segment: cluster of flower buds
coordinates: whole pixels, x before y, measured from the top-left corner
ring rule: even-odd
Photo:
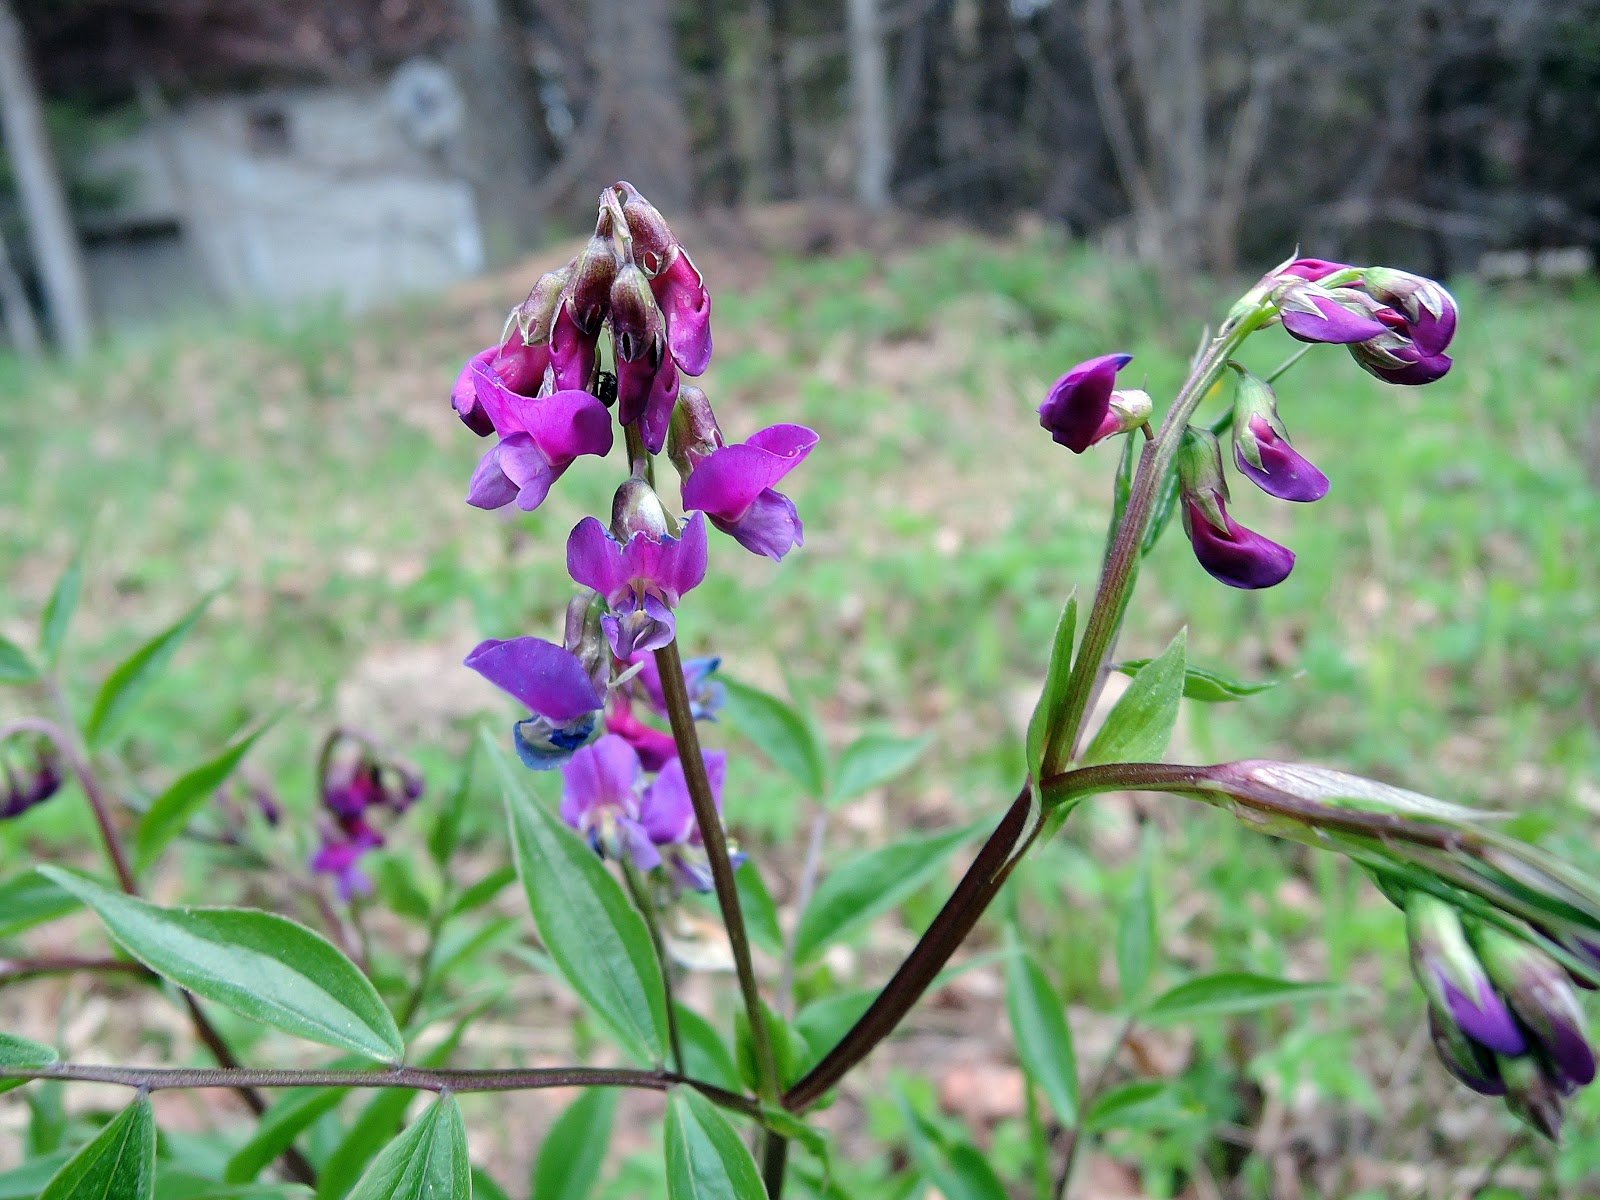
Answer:
[[[337,729],[328,736],[319,755],[318,770],[321,808],[320,845],[310,861],[312,871],[334,877],[342,901],[371,892],[371,882],[359,865],[362,858],[386,842],[372,820],[381,812],[395,818],[405,813],[425,792],[421,775],[407,763],[382,757],[370,737],[349,729]]]
[[[1284,328],[1295,338],[1308,342],[1347,345],[1356,362],[1376,377],[1393,384],[1418,385],[1433,382],[1447,373],[1453,362],[1446,353],[1455,331],[1458,311],[1452,296],[1437,282],[1399,270],[1382,267],[1360,268],[1319,259],[1294,259],[1269,274],[1270,293]]]
[[[1516,1115],[1553,1140],[1559,1135],[1565,1102],[1596,1077],[1596,1060],[1573,984],[1589,989],[1600,983],[1600,887],[1593,879],[1496,829],[1493,816],[1367,779],[1308,765],[1252,760],[1195,768],[1156,768],[1174,777],[1157,789],[1183,791],[1232,807],[1237,816],[1265,832],[1344,853],[1364,867],[1386,895],[1404,911],[1414,973],[1427,999],[1430,1030],[1439,1056],[1452,1075],[1480,1094],[1503,1097]]]
[[[523,762],[535,769],[564,768],[563,818],[603,855],[647,871],[666,865],[683,886],[702,891],[710,888],[710,876],[681,761],[672,734],[637,711],[665,720],[668,709],[659,668],[650,650],[631,646],[627,656],[613,654],[605,629],[620,618],[604,613],[601,593],[592,590],[574,598],[568,608],[565,646],[532,637],[480,643],[465,664],[525,705],[532,715],[514,725],[514,740]],[[684,682],[694,720],[714,720],[726,693],[715,675],[721,660],[703,657],[684,663]],[[725,755],[705,753],[707,773],[720,811]],[[605,733],[593,741],[600,712],[605,711]],[[700,533],[702,565],[704,529]]]
[[[0,750],[0,820],[16,818],[47,801],[59,792],[65,780],[64,767],[60,751],[54,742],[47,738],[37,738],[14,754]],[[15,744],[22,744],[21,738],[13,740]]]

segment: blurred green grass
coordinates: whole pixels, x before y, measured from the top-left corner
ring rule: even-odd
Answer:
[[[259,754],[305,805],[315,740],[336,715],[362,719],[445,780],[477,708],[510,716],[456,664],[480,636],[554,635],[567,595],[561,541],[581,513],[604,510],[621,462],[582,460],[535,516],[481,515],[461,501],[481,445],[453,420],[444,398],[460,361],[492,337],[532,274],[356,321],[330,310],[226,319],[111,340],[82,366],[39,368],[0,359],[0,631],[26,644],[57,571],[85,543],[90,579],[65,662],[66,694],[82,710],[100,674],[212,585],[226,590],[133,723],[125,756],[137,781],[156,788],[263,711],[296,708]],[[1038,430],[1033,410],[1053,376],[1088,355],[1124,348],[1160,405],[1173,391],[1200,330],[1233,300],[1226,288],[1174,304],[1141,273],[1044,236],[1007,242],[955,237],[890,255],[783,261],[753,274],[704,256],[717,301],[718,358],[704,382],[731,440],[779,419],[813,424],[824,440],[790,488],[807,522],[807,547],[778,568],[718,539],[710,579],[683,605],[682,628],[694,650],[722,653],[730,673],[805,698],[838,745],[865,725],[935,736],[919,770],[890,789],[877,834],[999,808],[1020,776],[1020,735],[1063,597],[1093,588],[1115,449],[1071,457]],[[1465,284],[1455,371],[1428,389],[1384,388],[1333,347],[1319,348],[1279,383],[1281,410],[1299,445],[1335,482],[1317,506],[1284,505],[1236,485],[1236,515],[1299,552],[1291,580],[1268,593],[1232,593],[1203,574],[1175,527],[1149,561],[1123,651],[1143,656],[1188,623],[1193,660],[1245,678],[1294,677],[1244,704],[1187,712],[1176,752],[1206,758],[1299,756],[1517,814],[1516,825],[1594,868],[1593,811],[1600,806],[1600,405],[1600,290],[1480,290]],[[1288,1034],[1260,1062],[1370,1107],[1370,1067],[1349,1065],[1355,1039],[1392,1029],[1396,1050],[1416,1022],[1396,921],[1343,866],[1252,838],[1217,815],[1161,811],[1163,899],[1177,905],[1168,952],[1188,965],[1352,975],[1377,988],[1360,1011],[1317,1020],[1314,1043]],[[1125,814],[1090,812],[1027,876],[1027,893],[1076,914],[1070,928],[1039,923],[1050,961],[1087,1005],[1103,1000],[1111,917],[1096,902],[1119,892],[1131,864]],[[746,759],[733,766],[729,819],[769,860],[798,867],[805,814],[782,779]],[[0,831],[0,856],[77,831],[78,815],[50,806]],[[1250,346],[1250,365],[1266,371],[1296,347],[1275,331]],[[16,691],[0,696],[0,714],[28,704]]]

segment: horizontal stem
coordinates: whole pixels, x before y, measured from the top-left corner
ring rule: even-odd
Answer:
[[[153,979],[157,977],[140,963],[131,960],[114,958],[61,955],[11,959],[0,959],[0,984],[39,976],[80,972],[111,973],[126,973]]]
[[[395,1088],[434,1092],[499,1092],[568,1087],[618,1087],[665,1091],[677,1086],[692,1087],[719,1105],[758,1118],[761,1106],[753,1099],[675,1072],[583,1067],[472,1070],[401,1067],[381,1071],[294,1069],[156,1068],[66,1063],[28,1067],[0,1067],[0,1079],[51,1079],[112,1084],[152,1091],[172,1089],[329,1087],[334,1088]]]

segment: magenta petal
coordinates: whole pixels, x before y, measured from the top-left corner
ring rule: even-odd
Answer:
[[[671,356],[665,356],[652,381],[642,418],[641,435],[647,449],[653,454],[660,453],[664,447],[680,391],[680,380],[678,368]]]
[[[617,391],[617,419],[623,425],[633,424],[643,416],[661,366],[669,360],[663,352],[659,358],[653,353],[647,352],[630,361],[619,358],[616,363]]]
[[[1325,496],[1329,490],[1329,482],[1325,474],[1297,451],[1260,417],[1254,417],[1250,424],[1261,458],[1260,468],[1250,462],[1239,444],[1235,443],[1235,459],[1239,470],[1265,492],[1278,498],[1296,502],[1313,502]]]
[[[1278,274],[1295,276],[1313,282],[1320,280],[1334,273],[1351,269],[1347,264],[1313,258],[1303,258],[1295,260]]]
[[[637,755],[625,739],[609,734],[578,750],[563,767],[564,786],[561,815],[574,828],[587,831],[585,818],[597,810],[611,808],[620,816],[635,819],[638,809],[637,787],[642,768]]]
[[[601,707],[603,700],[588,673],[576,656],[562,647],[538,638],[523,637],[509,640],[490,639],[480,643],[465,659],[465,665],[517,699],[531,711],[558,723],[567,722]]]
[[[610,413],[598,398],[583,390],[563,390],[533,402],[524,411],[525,427],[554,467],[562,468],[581,455],[604,456],[610,452],[614,440]]]
[[[737,522],[762,493],[774,487],[805,459],[818,440],[813,430],[797,425],[779,425],[762,430],[745,443],[718,448],[700,462],[683,486],[683,500],[686,508],[702,511],[728,522]]]
[[[1094,358],[1078,364],[1057,380],[1039,410],[1040,426],[1051,432],[1053,440],[1080,454],[1092,444],[1107,415],[1117,372],[1131,361],[1131,354],[1115,353]]]
[[[501,469],[500,458],[503,443],[497,443],[486,452],[470,480],[467,504],[481,509],[490,510],[502,507],[516,498],[519,488]]]
[[[712,340],[710,327],[711,299],[700,273],[687,254],[681,250],[671,266],[651,280],[651,287],[666,319],[669,350],[679,369],[689,376],[699,376],[708,368],[712,353]]]
[[[570,534],[567,546],[568,574],[579,584],[596,590],[610,602],[620,593],[626,590],[630,577],[621,546],[609,533],[596,517],[589,516],[580,521]]]
[[[1241,525],[1225,513],[1226,533],[1216,529],[1194,503],[1186,501],[1185,523],[1197,559],[1205,570],[1221,582],[1240,589],[1253,590],[1274,586],[1288,577],[1296,561],[1293,551]]]
[[[500,444],[499,462],[500,470],[518,489],[516,499],[520,509],[531,512],[539,507],[564,469],[553,466],[529,434],[515,434],[502,440]]]
[[[634,747],[646,771],[658,771],[677,755],[676,744],[671,734],[641,720],[625,700],[613,705],[606,715],[607,731],[625,739]]]
[[[1333,296],[1293,291],[1279,310],[1285,330],[1299,340],[1315,343],[1344,344],[1359,342],[1388,332],[1387,327],[1375,318],[1357,313],[1341,304]],[[1311,313],[1295,304],[1296,299],[1317,310]]]
[[[636,571],[632,575],[650,579],[659,587],[669,604],[675,604],[680,596],[698,586],[705,576],[708,562],[708,539],[704,514],[695,512],[685,521],[679,538],[665,538],[658,545],[650,571]],[[649,560],[649,541],[638,536],[630,540],[629,551],[639,546],[641,563]]]
[[[478,396],[476,377],[479,360],[494,356],[496,347],[490,347],[468,361],[461,370],[451,391],[452,406],[464,424],[478,436],[486,436],[495,431],[493,423]]]
[[[545,372],[550,360],[550,350],[547,343],[532,345],[524,344],[519,334],[513,334],[512,338],[499,348],[491,361],[491,368],[507,389],[514,393],[525,396],[536,395],[543,383]]]
[[[782,493],[769,489],[759,495],[739,519],[728,521],[714,515],[710,519],[719,529],[733,537],[747,550],[780,561],[791,550],[803,544],[803,523],[792,500]]]
[[[556,388],[562,390],[582,390],[588,388],[594,373],[597,336],[584,335],[573,318],[568,303],[562,303],[552,328],[549,345],[550,361]]]

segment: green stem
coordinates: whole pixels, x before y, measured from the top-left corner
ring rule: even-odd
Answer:
[[[1080,1097],[1078,1120],[1069,1132],[1063,1163],[1058,1173],[1053,1193],[1055,1200],[1068,1200],[1077,1158],[1087,1133],[1083,1125],[1084,1117],[1103,1089],[1118,1055],[1132,1033],[1137,1019],[1130,1014],[1125,1020],[1089,1084]]]
[[[660,927],[660,910],[650,895],[647,883],[630,859],[623,857],[622,868],[627,888],[647,925],[662,973],[669,1039],[674,1068],[681,1073],[684,1069],[684,1057],[675,1002],[671,963]]]
[[[449,919],[453,896],[453,889],[447,882],[431,916],[424,949],[418,964],[418,976],[398,1015],[398,1022],[402,1029],[408,1027],[419,1010],[431,985],[437,952],[443,929]]]

